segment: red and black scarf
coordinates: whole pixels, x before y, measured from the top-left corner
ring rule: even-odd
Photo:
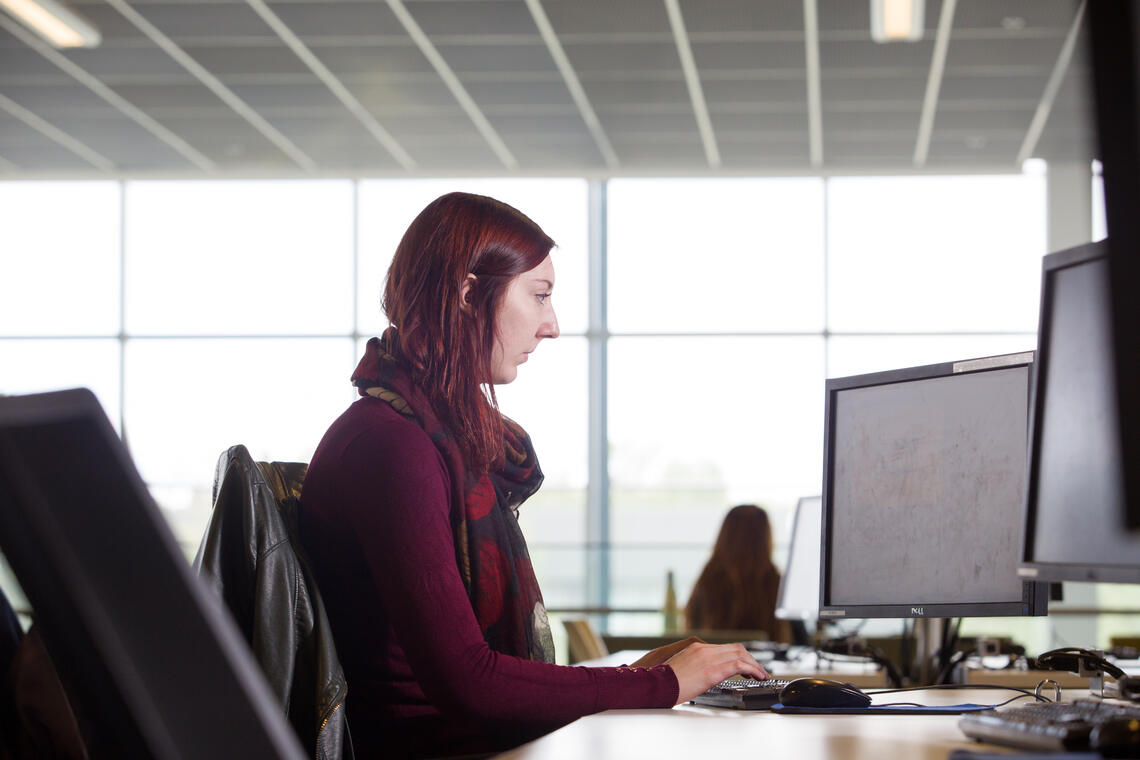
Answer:
[[[493,650],[531,660],[554,662],[554,652],[548,619],[528,551],[517,520],[517,508],[538,489],[544,479],[528,434],[517,424],[503,416],[505,459],[503,466],[486,473],[472,472],[452,433],[440,422],[426,395],[412,381],[405,367],[387,350],[390,327],[381,338],[371,338],[351,380],[361,395],[379,398],[422,427],[441,454],[449,472],[453,509],[451,517],[458,567],[484,638]]]

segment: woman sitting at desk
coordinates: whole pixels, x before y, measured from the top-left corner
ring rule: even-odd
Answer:
[[[775,618],[775,611],[781,576],[772,559],[772,532],[766,511],[756,505],[739,505],[729,511],[723,522],[715,544],[713,553],[694,586],[686,610],[688,629],[695,631],[740,631],[765,632],[771,641],[790,641],[790,632],[786,623]]]
[[[498,412],[493,385],[511,382],[540,341],[560,334],[551,298],[555,275],[549,254],[554,244],[534,222],[510,206],[486,197],[455,193],[434,200],[412,223],[395,252],[382,302],[391,326],[369,343],[352,379],[361,397],[333,423],[314,454],[303,487],[299,530],[327,610],[348,685],[347,713],[358,757],[438,756],[492,751],[517,745],[587,714],[611,708],[672,707],[734,673],[767,676],[742,646],[694,644],[657,654],[640,667],[591,668],[556,666],[547,616],[517,518],[519,506],[540,487],[543,477],[526,431]]]

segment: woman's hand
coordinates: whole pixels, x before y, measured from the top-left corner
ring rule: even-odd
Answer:
[[[666,661],[672,668],[678,680],[679,688],[677,704],[681,704],[702,693],[712,686],[729,677],[737,674],[765,681],[771,677],[757,662],[742,644],[713,645],[699,642],[690,645]]]

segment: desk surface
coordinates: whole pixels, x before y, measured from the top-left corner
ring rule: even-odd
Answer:
[[[506,760],[569,760],[574,759],[611,760],[646,757],[690,759],[713,752],[744,752],[757,757],[794,757],[798,760],[837,758],[844,760],[945,760],[951,750],[958,748],[1012,752],[967,740],[957,726],[959,716],[923,715],[779,715],[763,711],[743,711],[681,704],[673,709],[647,710],[612,710],[583,718],[549,735],[498,757]],[[914,701],[929,704],[995,704],[1013,696],[1013,692],[964,688],[874,696],[875,704],[897,701]]]

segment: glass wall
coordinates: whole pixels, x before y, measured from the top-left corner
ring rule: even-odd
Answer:
[[[189,556],[194,552],[208,516],[214,461],[228,446],[241,442],[260,460],[307,461],[328,424],[355,397],[348,381],[364,341],[384,328],[380,304],[384,273],[404,228],[431,199],[454,189],[493,195],[524,210],[557,240],[555,297],[563,337],[545,343],[513,384],[497,389],[501,408],[531,432],[546,472],[545,486],[520,514],[549,607],[654,610],[664,601],[667,570],[675,574],[677,597],[683,605],[726,511],[737,502],[767,506],[776,528],[777,558],[782,564],[796,499],[820,492],[824,380],[829,377],[1034,348],[1040,260],[1045,248],[1045,176],[1028,173],[1002,176],[719,179],[614,179],[604,183],[605,213],[591,212],[589,182],[581,179],[31,182],[0,184],[0,394],[84,385],[92,388],[121,434]],[[588,490],[590,454],[605,445],[610,490],[592,501]],[[642,612],[609,617],[614,631],[659,632],[661,616]],[[588,423],[590,394],[604,393],[609,414],[601,431]],[[587,592],[587,567],[605,567],[601,596]],[[590,302],[605,294],[605,321],[589,327]],[[609,543],[589,543],[589,521],[604,521]],[[606,372],[590,374],[589,356],[601,345]],[[1107,592],[1118,607],[1134,601],[1116,589]],[[591,281],[590,261],[607,263]]]

